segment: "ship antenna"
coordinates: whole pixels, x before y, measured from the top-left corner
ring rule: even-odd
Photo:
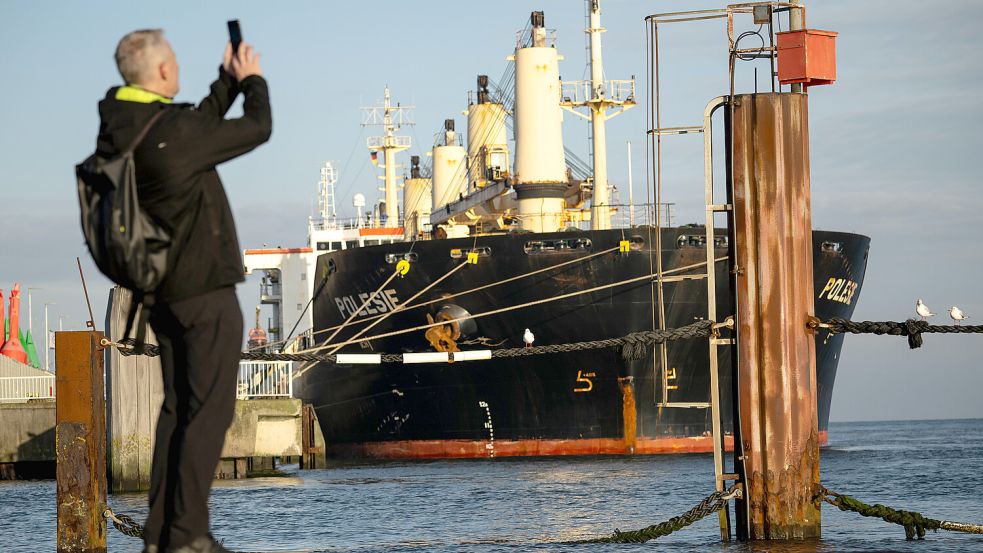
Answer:
[[[375,106],[362,108],[364,116],[362,126],[382,126],[382,136],[368,137],[366,145],[373,154],[379,151],[383,153],[384,184],[385,226],[391,228],[400,227],[397,176],[398,166],[395,161],[396,153],[411,148],[410,136],[397,136],[395,131],[405,125],[415,125],[410,116],[413,106],[392,105],[389,88],[385,86],[383,103]]]
[[[604,80],[601,40],[601,34],[606,31],[601,25],[600,0],[587,0],[589,26],[585,31],[589,37],[590,81],[563,82],[563,89],[561,106],[579,116],[586,117],[573,109],[582,107],[587,108],[589,120],[591,124],[591,140],[593,183],[591,226],[593,230],[602,230],[611,228],[611,207],[608,188],[606,145],[606,121],[635,106],[634,91],[634,79],[624,80]],[[617,108],[615,112],[608,113],[610,108]]]

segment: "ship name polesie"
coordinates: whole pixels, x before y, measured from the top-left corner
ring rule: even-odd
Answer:
[[[400,301],[394,289],[386,289],[375,296],[372,300],[367,302],[372,294],[370,293],[362,293],[355,295],[341,296],[333,299],[342,317],[347,318],[357,311],[361,305],[366,304],[358,313],[358,317],[382,314],[396,310],[396,307]]]

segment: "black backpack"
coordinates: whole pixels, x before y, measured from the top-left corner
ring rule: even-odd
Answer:
[[[76,173],[83,231],[88,249],[101,272],[117,284],[131,290],[133,294],[123,339],[133,344],[135,354],[143,351],[146,325],[154,302],[154,293],[162,281],[167,271],[172,238],[169,232],[150,217],[140,207],[135,176],[134,151],[165,111],[156,112],[125,150],[113,157],[106,159],[95,153],[76,166]],[[140,315],[135,341],[127,340],[139,309]]]

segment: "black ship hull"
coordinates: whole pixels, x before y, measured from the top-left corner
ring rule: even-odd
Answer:
[[[451,363],[319,365],[303,373],[296,386],[297,396],[314,405],[331,456],[401,458],[696,452],[712,450],[707,339],[688,339],[667,344],[665,366],[658,346],[644,359],[626,362],[615,348]],[[372,338],[343,346],[340,353],[399,353],[434,351],[423,330],[396,332],[427,324],[427,315],[468,313],[476,318],[462,325],[458,346],[463,350],[523,347],[524,329],[533,331],[536,346],[591,341],[659,328],[653,247],[655,230],[646,229],[499,235],[364,247],[319,256],[317,276],[328,280],[314,301],[314,326],[319,341],[334,334],[331,344],[346,342],[369,324],[376,324],[356,338]],[[815,308],[818,318],[850,318],[857,301],[866,266],[869,238],[854,234],[814,231]],[[662,230],[663,272],[691,278],[663,283],[665,328],[680,327],[706,317],[705,251],[700,226]],[[816,338],[820,440],[825,441],[833,387],[843,336],[820,331]],[[721,348],[720,367],[724,428],[731,428],[729,348]],[[726,262],[716,263],[718,313],[728,314],[729,296]],[[383,286],[402,257],[412,259],[410,271]],[[382,291],[340,330],[329,330],[343,324],[380,286]],[[479,252],[478,263],[453,270],[464,262],[469,251]],[[427,287],[432,286],[404,310],[393,309]],[[628,238],[633,245],[628,253],[618,252],[619,243]],[[726,248],[719,248],[717,258],[726,256]]]

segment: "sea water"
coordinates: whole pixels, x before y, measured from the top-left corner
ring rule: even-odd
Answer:
[[[563,542],[644,527],[680,514],[695,505],[713,489],[712,455],[704,454],[621,457],[511,458],[334,464],[326,470],[298,471],[296,466],[285,466],[286,477],[217,482],[211,496],[212,530],[231,550],[255,552],[320,552],[349,551],[448,552],[713,551],[728,553],[767,551],[822,552],[857,551],[911,551],[916,552],[983,551],[983,536],[930,531],[923,541],[906,542],[901,527],[823,505],[822,540],[791,543],[721,543],[716,515],[670,535],[642,545],[570,545]],[[822,482],[827,488],[868,502],[917,511],[932,518],[983,524],[983,420],[966,420],[833,423],[829,431],[830,445],[821,451]],[[0,553],[55,551],[56,518],[54,481],[0,482]],[[147,509],[144,494],[111,495],[112,508],[142,521]],[[140,552],[141,542],[109,528],[109,552]]]

